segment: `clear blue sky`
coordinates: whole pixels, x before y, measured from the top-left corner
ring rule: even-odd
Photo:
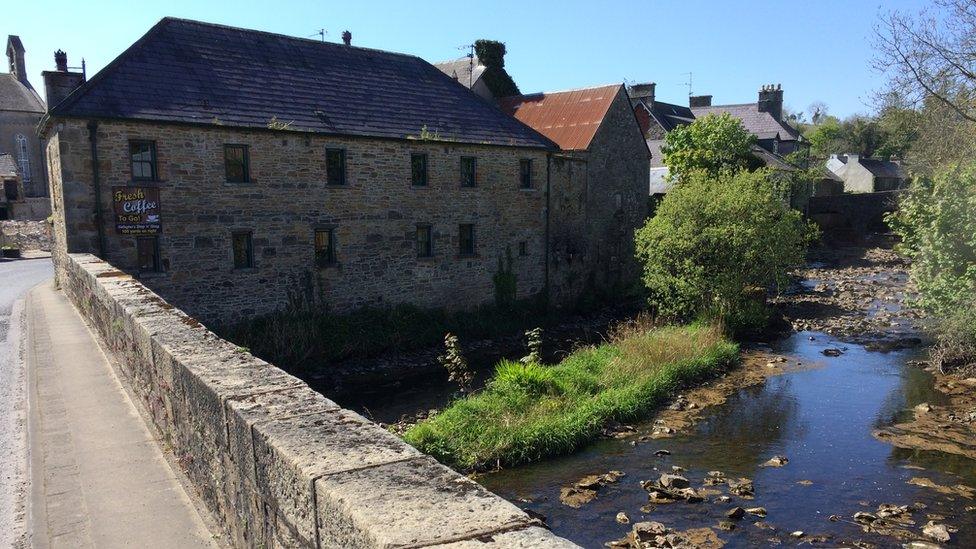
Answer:
[[[163,2],[34,0],[20,3],[0,20],[0,38],[18,33],[27,48],[27,67],[32,84],[41,91],[40,71],[53,69],[53,50],[60,48],[68,53],[71,66],[86,58],[90,76],[102,68],[164,16],[169,15],[306,37],[325,27],[327,40],[339,42],[342,31],[349,28],[355,45],[414,54],[433,62],[463,56],[460,46],[484,37],[507,43],[506,66],[523,92],[566,89],[624,81],[656,81],[659,99],[679,103],[687,102],[687,73],[692,71],[695,94],[713,94],[715,103],[752,102],[761,83],[782,83],[787,107],[804,111],[814,101],[824,101],[838,117],[871,111],[871,96],[882,80],[870,67],[872,31],[880,9],[913,9],[924,4],[921,0],[796,2],[770,1],[683,1],[625,2],[594,0],[540,1],[344,1],[280,0],[273,2],[196,0]]]

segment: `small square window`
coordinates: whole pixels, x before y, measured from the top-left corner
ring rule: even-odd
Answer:
[[[520,188],[524,189],[528,189],[532,188],[532,159],[522,159],[520,162]]]
[[[251,232],[237,232],[232,234],[233,257],[235,269],[244,269],[253,267],[253,260],[252,237]]]
[[[527,241],[520,241],[518,244],[518,255],[523,257],[528,255]]]
[[[459,227],[459,254],[462,256],[471,256],[475,255],[474,226],[473,224],[461,224]]]
[[[346,158],[344,149],[328,148],[326,152],[327,185],[346,185]]]
[[[417,258],[428,258],[433,256],[432,227],[429,225],[418,225],[416,232],[417,254]]]
[[[155,142],[142,140],[131,140],[129,144],[131,175],[133,181],[157,181],[157,170]]]
[[[428,155],[423,153],[415,153],[411,155],[411,168],[412,186],[428,186]]]
[[[138,270],[141,272],[157,272],[160,270],[159,253],[159,244],[158,237],[139,237],[136,242],[137,246],[137,256]]]
[[[316,265],[321,267],[335,265],[336,263],[335,240],[335,233],[334,229],[315,229],[315,259]]]
[[[225,174],[227,182],[236,183],[245,183],[250,181],[249,172],[249,153],[247,145],[224,145],[225,159]]]
[[[476,186],[476,157],[461,157],[460,164],[461,187],[472,187]]]

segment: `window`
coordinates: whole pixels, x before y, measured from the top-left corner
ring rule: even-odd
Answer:
[[[334,229],[316,229],[314,242],[315,250],[315,261],[317,266],[328,266],[336,264],[335,241],[335,236]]]
[[[474,224],[461,224],[459,227],[459,254],[462,256],[471,256],[475,255],[474,228]]]
[[[234,232],[232,237],[234,268],[238,269],[253,268],[252,236],[250,232]]]
[[[226,181],[232,183],[244,183],[249,182],[249,153],[247,145],[224,145],[225,159],[225,169]]]
[[[19,133],[15,138],[16,142],[17,161],[23,183],[29,183],[31,180],[31,170],[29,152],[29,146],[27,137]]]
[[[138,269],[142,272],[156,272],[160,270],[159,265],[159,244],[158,237],[141,237],[137,239],[137,255]]]
[[[532,188],[532,159],[522,159],[520,162],[520,188],[524,189],[528,189]]]
[[[149,141],[134,140],[129,142],[130,162],[132,179],[135,181],[153,181],[157,180],[157,168],[155,142]]]
[[[523,257],[528,255],[527,242],[528,241],[520,241],[518,244],[518,255]]]
[[[411,155],[411,168],[412,186],[428,186],[428,158],[427,154],[421,153],[415,153]]]
[[[460,163],[461,179],[461,187],[474,187],[476,184],[476,157],[461,157]]]
[[[432,227],[429,225],[418,225],[416,234],[417,252],[417,258],[428,258],[433,256]]]
[[[332,185],[346,185],[346,161],[344,149],[326,149],[326,158],[327,184]]]

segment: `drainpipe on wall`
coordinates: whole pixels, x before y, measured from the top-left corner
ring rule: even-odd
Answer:
[[[544,278],[545,296],[547,308],[550,306],[550,227],[551,165],[552,153],[547,151],[546,189],[546,193],[544,234]]]
[[[104,260],[106,247],[101,202],[100,182],[97,149],[97,136],[98,122],[92,119],[87,125],[91,150],[92,172],[92,176],[95,199],[95,220],[98,242],[98,257]]]

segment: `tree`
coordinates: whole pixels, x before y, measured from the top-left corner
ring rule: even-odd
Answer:
[[[768,170],[762,169],[754,172],[722,172],[716,177],[702,171],[693,172],[665,196],[657,212],[636,235],[637,254],[644,267],[643,280],[648,290],[650,304],[663,316],[681,320],[700,318],[723,321],[733,332],[747,332],[764,327],[767,317],[764,300],[767,288],[782,286],[788,282],[788,272],[803,263],[806,247],[816,233],[797,211],[790,209],[777,195]]]
[[[811,122],[814,125],[820,124],[829,114],[829,107],[823,101],[814,101],[807,109]]]
[[[889,77],[889,89],[900,91],[917,105],[929,98],[933,98],[970,122],[976,122],[976,26],[976,0],[935,0],[934,7],[911,13],[894,10],[884,14],[875,29],[876,43],[875,68]]]
[[[751,147],[756,143],[756,138],[744,128],[739,120],[726,113],[710,114],[697,119],[691,124],[677,127],[667,134],[662,148],[663,162],[668,168],[671,179],[680,181],[697,171],[702,171],[714,177],[724,170],[738,171],[758,168],[761,164],[751,152]]]

